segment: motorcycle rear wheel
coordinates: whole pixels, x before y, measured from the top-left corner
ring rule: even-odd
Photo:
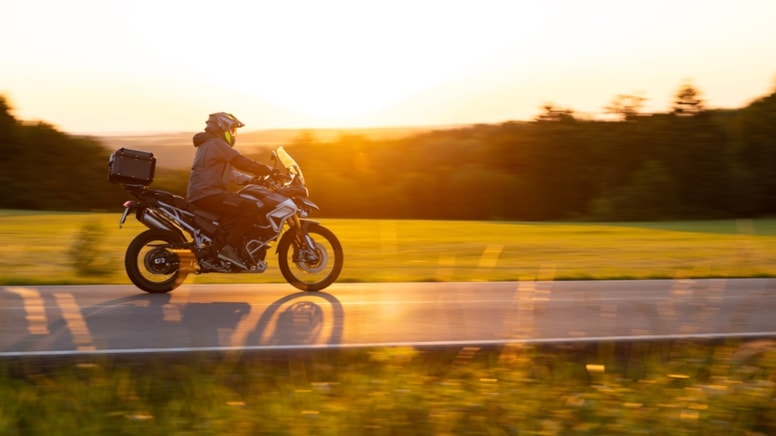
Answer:
[[[281,237],[277,247],[279,267],[283,276],[289,284],[303,291],[313,292],[322,290],[335,282],[341,272],[343,265],[343,252],[341,244],[333,232],[317,223],[311,223],[306,230],[307,235],[314,241],[314,249],[316,260],[304,260],[300,257],[301,251],[296,239],[296,232],[292,230],[287,232]]]
[[[164,245],[185,242],[180,236],[174,233],[153,229],[144,232],[135,237],[128,246],[125,256],[125,268],[128,275],[133,284],[142,290],[149,293],[167,293],[178,287],[185,279],[189,272],[180,270],[180,259],[176,254],[167,249]]]

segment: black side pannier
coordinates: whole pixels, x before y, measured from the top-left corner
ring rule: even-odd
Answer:
[[[108,179],[111,183],[118,184],[127,184],[148,186],[153,182],[156,160],[153,153],[134,150],[124,148],[120,148],[111,155],[108,164],[109,172]]]

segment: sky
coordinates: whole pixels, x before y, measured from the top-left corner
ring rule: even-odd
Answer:
[[[605,108],[619,94],[643,96],[645,112],[667,112],[678,89],[686,82],[695,86],[708,108],[739,108],[776,90],[776,1],[770,0],[472,0],[255,0],[251,1],[147,0],[3,0],[0,28],[0,96],[5,96],[18,120],[47,122],[66,132],[95,134],[200,131],[209,112],[232,112],[251,129],[413,126],[488,123],[534,119],[547,103],[589,117],[605,117]]]

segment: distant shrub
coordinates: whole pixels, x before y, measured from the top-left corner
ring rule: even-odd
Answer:
[[[68,254],[71,264],[79,275],[86,276],[105,275],[109,273],[112,269],[109,263],[109,258],[102,246],[102,241],[104,241],[106,234],[106,229],[99,223],[94,221],[90,221],[83,224],[70,248]]]

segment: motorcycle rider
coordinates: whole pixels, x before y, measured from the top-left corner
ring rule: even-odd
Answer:
[[[214,241],[214,254],[221,254],[235,261],[240,261],[239,253],[243,252],[241,236],[247,232],[259,217],[262,205],[253,200],[245,199],[229,189],[230,184],[247,185],[256,179],[247,172],[261,178],[274,172],[271,167],[248,158],[233,148],[236,141],[236,130],[245,125],[233,115],[222,111],[209,115],[204,131],[194,135],[193,141],[196,151],[191,170],[187,191],[187,201],[216,215],[225,217],[233,223],[232,228],[224,240],[223,236]]]

